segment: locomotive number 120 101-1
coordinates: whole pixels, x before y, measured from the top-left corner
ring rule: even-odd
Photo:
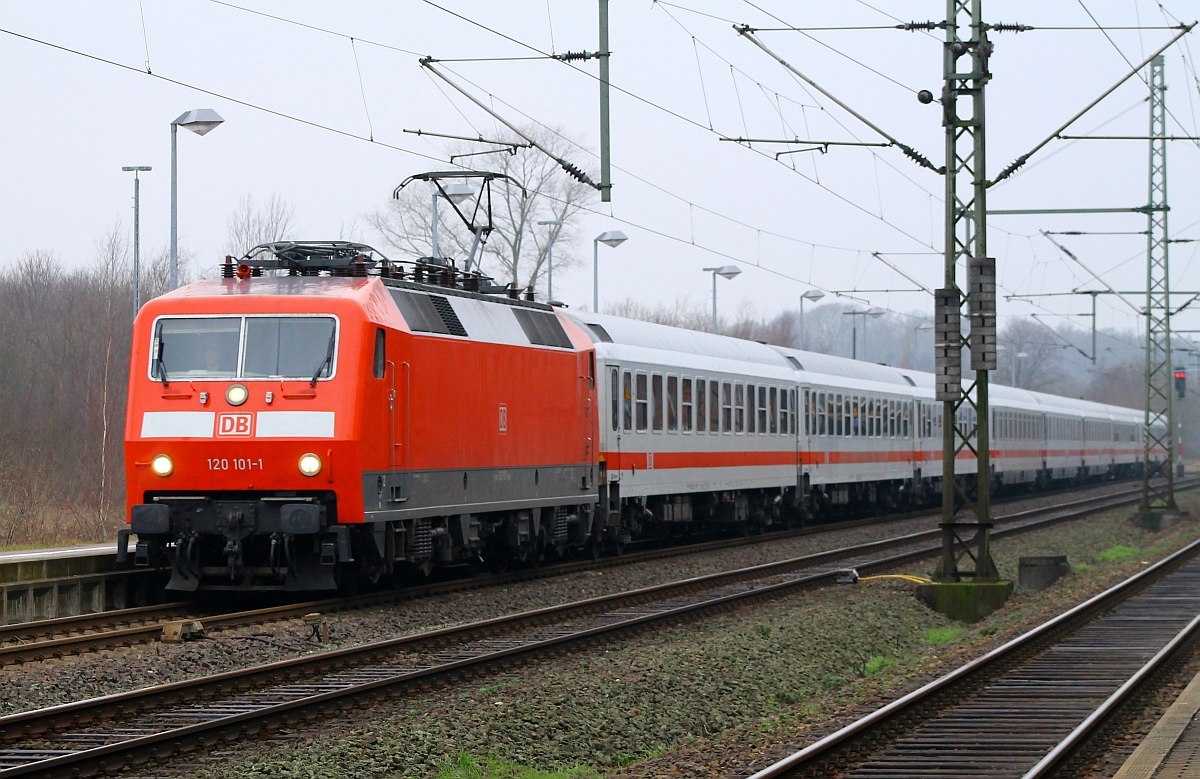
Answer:
[[[262,470],[265,466],[262,458],[253,459],[249,458],[207,458],[208,466],[211,471],[221,471],[232,470],[239,471]]]

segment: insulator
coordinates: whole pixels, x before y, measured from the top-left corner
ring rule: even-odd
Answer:
[[[913,22],[897,25],[897,29],[901,29],[910,31],[929,30],[933,30],[943,26],[944,23],[931,21],[920,22]]]
[[[991,26],[991,29],[998,32],[1022,32],[1035,29],[1033,27],[1017,23],[997,23]]]
[[[565,160],[558,160],[562,169],[574,178],[583,183],[594,188],[599,188],[579,167]]]
[[[599,58],[600,54],[597,52],[588,52],[586,51],[574,52],[569,51],[562,54],[552,55],[554,59],[562,61],[585,61],[594,58]]]

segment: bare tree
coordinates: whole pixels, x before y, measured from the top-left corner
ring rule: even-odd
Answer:
[[[261,244],[285,240],[293,228],[295,207],[274,192],[261,207],[256,205],[251,195],[246,195],[241,198],[237,209],[228,219],[228,236],[226,244],[226,254],[236,257],[241,257],[252,248]]]
[[[499,180],[492,183],[493,230],[481,256],[481,267],[503,281],[514,281],[520,286],[540,287],[546,271],[547,246],[554,241],[553,259],[555,268],[563,269],[580,263],[576,243],[578,239],[577,217],[594,195],[594,190],[570,177],[557,164],[535,148],[518,148],[513,155],[505,152],[473,158],[476,170],[504,173],[521,186]],[[363,218],[389,246],[410,257],[429,257],[432,241],[431,206],[434,188],[416,181],[403,190],[399,198]],[[468,257],[474,238],[450,206],[443,202],[439,208],[438,241],[440,254],[463,261]],[[570,143],[558,134],[542,128],[523,130],[560,156],[576,156]],[[468,217],[475,211],[475,200],[467,200],[461,207]],[[459,145],[454,152],[479,152],[478,145]],[[485,222],[486,200],[478,212],[476,224]],[[559,221],[561,225],[538,226],[538,221]]]
[[[1054,337],[1041,323],[1028,319],[1011,319],[998,336],[998,344],[1004,347],[999,354],[997,379],[1014,386],[1037,391],[1062,391],[1062,369],[1064,344],[1056,343]]]

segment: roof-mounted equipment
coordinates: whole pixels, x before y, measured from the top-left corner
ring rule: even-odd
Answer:
[[[368,245],[344,241],[283,241],[258,245],[249,251],[239,261],[228,255],[222,267],[222,276],[226,278],[254,276],[262,276],[262,269],[288,270],[289,275],[313,276],[320,275],[323,271],[334,276],[365,276],[378,265],[386,265],[389,261],[380,253]],[[243,272],[242,265],[249,269],[249,273]]]

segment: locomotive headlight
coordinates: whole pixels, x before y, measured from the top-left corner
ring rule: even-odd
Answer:
[[[311,453],[305,453],[299,460],[299,469],[303,475],[311,477],[320,473],[322,466],[322,462],[318,455]]]
[[[233,406],[239,406],[246,402],[248,398],[248,389],[243,384],[234,384],[228,387],[225,397],[228,403]]]
[[[173,462],[169,456],[165,454],[158,454],[151,460],[151,467],[155,474],[161,477],[168,477],[173,471]]]

